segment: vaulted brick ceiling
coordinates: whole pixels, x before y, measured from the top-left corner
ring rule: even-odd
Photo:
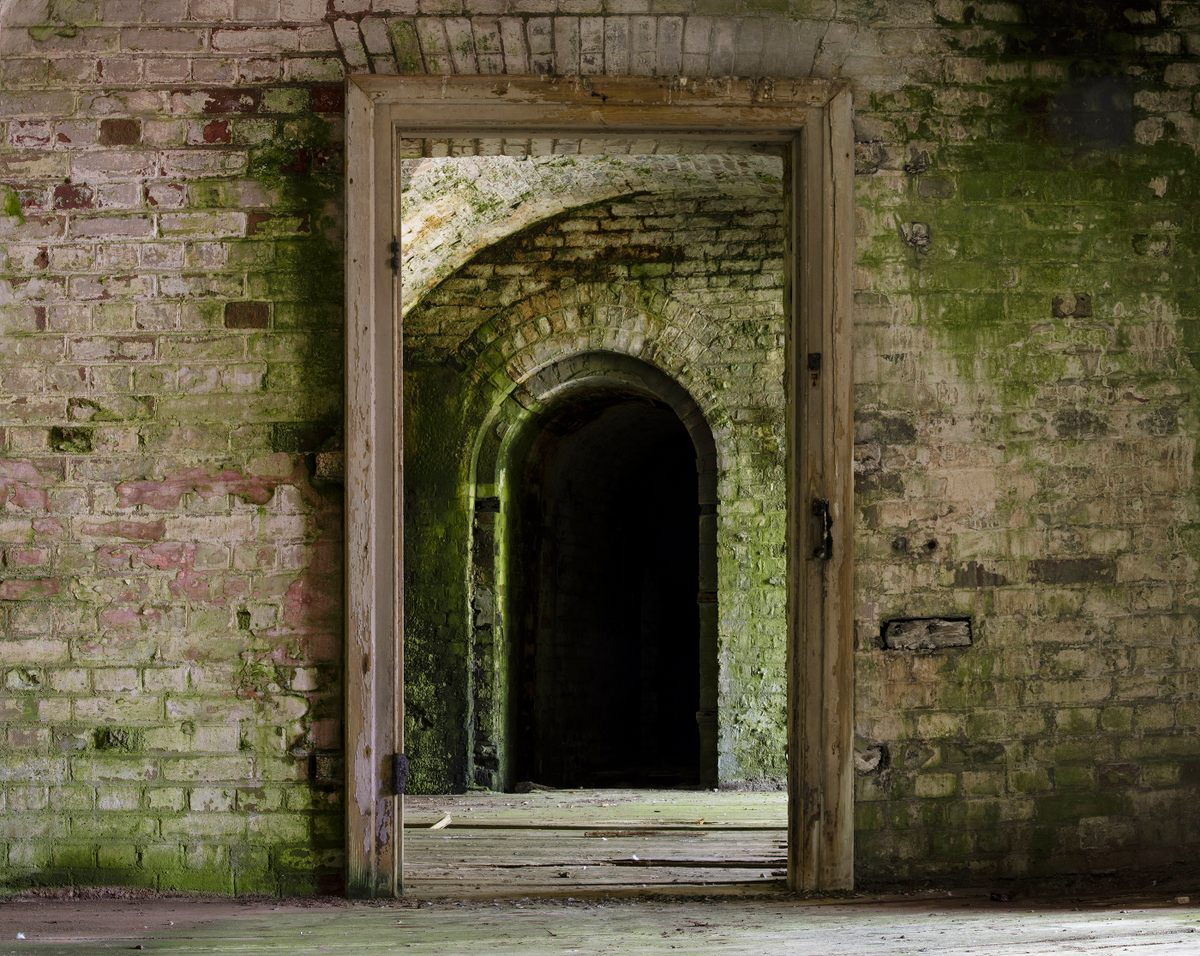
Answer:
[[[415,160],[405,178],[401,202],[403,265],[403,313],[408,314],[438,282],[442,281],[481,250],[536,223],[574,208],[633,193],[658,193],[779,198],[782,186],[780,158],[752,153],[672,155],[668,153],[652,155],[552,156],[522,158],[507,156],[452,157]]]

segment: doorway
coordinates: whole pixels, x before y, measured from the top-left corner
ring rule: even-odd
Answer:
[[[693,785],[716,779],[712,742],[703,749],[710,765],[701,767],[702,726],[701,683],[716,678],[715,646],[701,647],[699,602],[712,599],[700,579],[701,513],[696,446],[683,423],[669,406],[646,397],[611,389],[598,389],[559,403],[539,419],[521,470],[512,529],[512,612],[517,693],[514,780],[557,787],[655,787]],[[707,550],[716,546],[711,535],[704,535]]]
[[[718,449],[707,417],[691,393],[666,373],[640,358],[594,349],[546,365],[503,401],[480,429],[471,478],[474,506],[470,573],[474,652],[472,711],[472,774],[476,787],[506,792],[540,786],[715,787],[718,782]]]
[[[398,246],[392,260],[402,279],[396,136],[441,129],[468,136],[484,127],[556,137],[564,130],[597,137],[710,130],[731,140],[781,142],[786,154],[787,275],[785,355],[788,396],[786,506],[788,884],[795,889],[843,889],[852,884],[852,641],[849,314],[852,247],[851,163],[852,141],[848,93],[835,84],[820,80],[770,84],[723,81],[684,86],[669,80],[618,78],[577,82],[508,77],[498,86],[491,78],[354,78],[347,104],[350,165],[348,199],[348,419],[347,855],[348,887],[353,895],[386,895],[401,891],[404,703],[404,569],[396,566],[404,529],[400,490],[406,487],[402,447],[401,284],[386,268],[388,246]],[[684,364],[716,343],[672,342],[683,350]],[[516,350],[502,360],[521,377],[524,363],[537,358]],[[615,344],[641,342],[636,328]],[[582,334],[584,347],[604,346]]]
[[[595,395],[556,409],[543,423],[527,458],[519,509],[525,514],[513,583],[519,698],[516,777],[560,788],[695,785],[701,780],[697,713],[699,705],[698,510],[695,451],[685,428],[671,409],[630,397]]]

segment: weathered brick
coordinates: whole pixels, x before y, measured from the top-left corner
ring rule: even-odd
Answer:
[[[61,581],[56,578],[9,578],[0,582],[0,601],[28,601],[57,596],[61,588]]]
[[[225,307],[225,327],[232,329],[266,329],[269,325],[269,304],[265,302],[228,302]]]
[[[1033,560],[1030,564],[1031,580],[1057,584],[1111,583],[1116,577],[1116,567],[1114,561],[1108,558],[1050,558]]]
[[[222,53],[282,53],[296,50],[298,46],[297,33],[292,30],[281,28],[270,28],[248,27],[240,29],[218,29],[213,31],[211,40],[213,52]]]

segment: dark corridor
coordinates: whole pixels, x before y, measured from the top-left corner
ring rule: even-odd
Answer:
[[[561,406],[546,419],[526,458],[514,575],[517,697],[516,778],[558,787],[689,785],[701,780],[699,731],[700,644],[698,607],[699,536],[696,452],[690,435],[673,410],[659,403],[629,395],[597,394]]]

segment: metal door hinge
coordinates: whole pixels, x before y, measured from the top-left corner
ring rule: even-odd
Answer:
[[[393,791],[395,795],[402,795],[405,793],[409,772],[409,761],[406,755],[401,753],[393,754],[392,777]]]
[[[811,505],[813,537],[812,557],[819,560],[831,560],[833,552],[832,521],[829,503],[826,499],[814,498]]]
[[[394,274],[398,274],[400,265],[400,244],[398,239],[394,238],[389,246],[390,257],[389,261],[389,265]]]

